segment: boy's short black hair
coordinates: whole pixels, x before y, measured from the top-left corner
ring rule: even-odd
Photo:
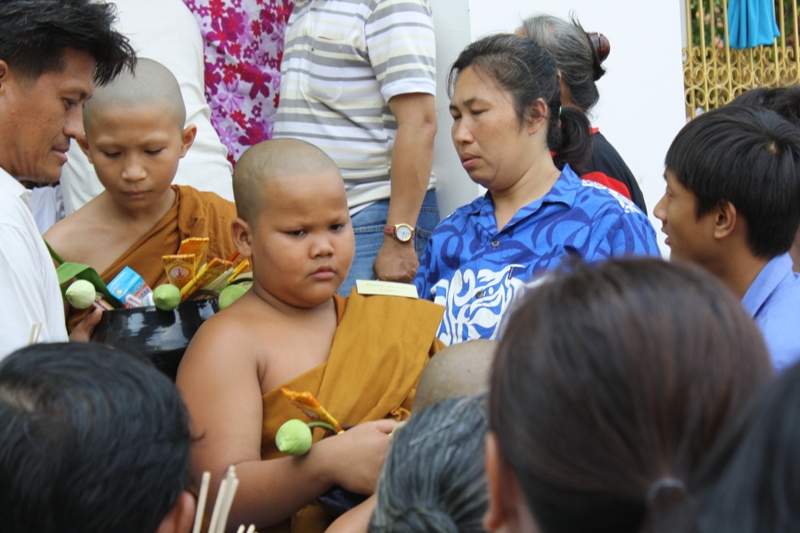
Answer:
[[[0,362],[0,526],[5,533],[40,532],[44,533],[67,532],[97,533],[108,532],[152,533],[175,504],[185,486],[191,442],[186,409],[175,386],[149,362],[134,355],[94,343],[37,344],[20,350]]]
[[[747,106],[767,109],[775,112],[800,129],[800,86],[789,86],[791,87],[771,88],[759,88],[751,89],[743,93],[728,104],[734,106]]]
[[[101,85],[113,79],[125,66],[132,67],[135,62],[135,53],[127,38],[112,28],[115,15],[115,4],[88,0],[1,0],[0,5],[0,58],[25,77],[35,80],[44,73],[64,69],[63,53],[66,48],[86,53],[96,60],[95,82]]]
[[[748,224],[748,245],[753,254],[760,257],[771,258],[786,252],[791,247],[800,224],[800,133],[797,128],[774,112],[742,106],[726,106],[701,115],[687,124],[678,134],[668,150],[665,161],[667,169],[673,172],[680,183],[697,197],[697,218],[705,215],[722,202],[729,201]]]

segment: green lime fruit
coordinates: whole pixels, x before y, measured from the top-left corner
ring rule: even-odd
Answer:
[[[312,443],[312,432],[308,425],[302,421],[297,419],[293,419],[286,422],[281,426],[276,435],[276,445],[279,451],[287,455],[296,456],[300,456],[304,455],[310,450]]]
[[[244,294],[247,292],[248,288],[237,284],[226,286],[220,293],[219,298],[219,306],[220,310],[225,309],[237,300]]]
[[[66,297],[68,301],[74,308],[81,309],[86,309],[93,305],[96,296],[96,292],[95,288],[91,282],[84,280],[77,280],[70,285],[66,291]]]
[[[153,297],[154,305],[159,309],[165,311],[170,311],[176,308],[180,304],[181,298],[181,292],[179,288],[174,285],[168,283],[158,286],[153,292]]]

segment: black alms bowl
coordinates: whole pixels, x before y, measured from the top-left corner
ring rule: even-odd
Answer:
[[[156,366],[174,381],[180,361],[190,341],[203,322],[219,311],[217,298],[205,300],[184,302],[172,311],[164,311],[151,307],[113,310],[104,312],[92,335],[92,341],[118,347],[148,356]]]

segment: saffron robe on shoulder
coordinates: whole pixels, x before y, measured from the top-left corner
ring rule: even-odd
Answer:
[[[443,307],[427,301],[388,296],[361,296],[354,289],[348,299],[334,295],[339,322],[327,361],[282,385],[298,392],[311,392],[325,409],[344,427],[384,418],[392,418],[399,421],[407,419],[421,373],[431,356],[443,347],[436,334],[444,311]],[[294,418],[306,418],[282,395],[279,387],[263,395],[263,416],[261,457],[265,460],[286,457],[276,449],[275,436],[282,423]],[[258,528],[263,532],[322,533],[332,521],[315,502],[298,511],[293,517],[270,528]],[[313,434],[314,443],[322,438],[325,432],[318,427]]]
[[[176,192],[175,203],[165,216],[160,220],[121,255],[100,275],[104,282],[109,283],[127,265],[142,277],[151,289],[168,281],[161,256],[177,253],[182,240],[192,237],[209,237],[209,243],[204,255],[200,260],[200,265],[213,258],[228,259],[236,250],[231,233],[231,225],[236,216],[235,204],[220,197],[214,193],[199,191],[189,186],[171,185]],[[67,325],[70,332],[94,308],[90,307],[88,311],[70,308],[67,318]]]

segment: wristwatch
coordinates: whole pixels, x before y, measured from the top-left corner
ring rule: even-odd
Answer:
[[[384,228],[384,235],[393,236],[399,241],[403,243],[409,242],[414,237],[415,231],[413,227],[407,224],[400,223],[402,224],[390,225],[386,225]]]

